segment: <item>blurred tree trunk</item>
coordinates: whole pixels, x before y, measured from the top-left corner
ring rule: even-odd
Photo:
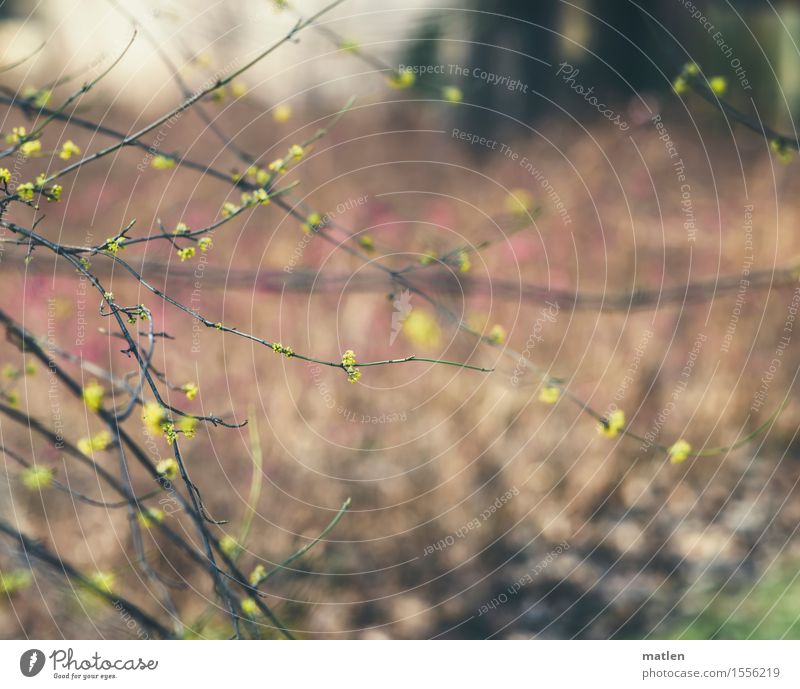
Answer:
[[[729,96],[738,106],[751,110],[750,97],[755,99],[763,116],[785,127],[792,123],[791,113],[800,105],[800,59],[793,36],[800,35],[800,8],[795,0],[774,3],[775,11],[762,0],[739,0],[733,3],[695,0],[695,5],[707,15],[733,52],[733,58],[720,48],[712,35],[681,3],[652,0],[575,0],[570,4],[554,0],[523,2],[516,0],[466,0],[467,13],[455,18],[453,13],[431,16],[409,57],[409,65],[453,62],[453,46],[436,38],[466,39],[457,58],[464,67],[523,81],[527,91],[510,90],[474,77],[445,77],[464,92],[465,102],[479,107],[460,108],[455,115],[460,127],[489,136],[500,136],[505,131],[520,133],[516,119],[528,124],[542,114],[556,115],[558,103],[577,117],[595,117],[594,111],[579,102],[556,74],[559,63],[567,61],[580,71],[579,83],[593,87],[597,95],[620,110],[639,92],[669,93],[671,80],[689,58],[699,63],[708,75],[725,75],[730,85]],[[750,88],[745,88],[731,61],[735,57],[744,69]]]

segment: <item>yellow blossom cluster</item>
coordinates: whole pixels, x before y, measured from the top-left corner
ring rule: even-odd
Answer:
[[[113,439],[111,433],[107,430],[99,431],[96,435],[86,438],[81,438],[77,443],[78,449],[84,454],[91,457],[95,451],[104,451],[111,443]]]
[[[59,152],[59,157],[64,160],[68,160],[74,155],[79,155],[81,152],[81,150],[70,138],[63,143],[60,151]]]
[[[538,398],[541,402],[548,404],[555,404],[558,400],[560,398],[561,392],[560,388],[554,385],[546,384],[539,389]]]
[[[22,483],[27,489],[32,491],[43,490],[47,488],[52,484],[53,478],[53,472],[51,468],[34,464],[34,465],[25,468],[21,475]]]
[[[598,432],[602,435],[609,438],[616,437],[625,425],[625,415],[623,411],[615,408],[606,418],[601,420],[598,425]]]
[[[355,355],[353,350],[346,350],[342,356],[342,366],[347,374],[348,380],[351,383],[355,383],[361,378],[361,372],[356,366],[357,364]]]
[[[93,381],[83,388],[82,394],[85,405],[92,411],[96,412],[100,410],[105,392],[105,390],[97,381]]]

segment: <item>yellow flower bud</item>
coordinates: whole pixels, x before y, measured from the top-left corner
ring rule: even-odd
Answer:
[[[165,515],[163,511],[157,508],[148,508],[138,511],[137,518],[141,526],[146,529],[151,528],[157,524],[163,522]]]
[[[495,324],[489,332],[488,337],[489,341],[495,344],[501,344],[505,342],[507,335],[506,331],[500,324]]]
[[[24,469],[22,473],[22,481],[24,486],[31,491],[47,489],[52,484],[53,478],[53,472],[51,468],[37,465],[33,465]]]
[[[463,95],[462,91],[458,88],[454,86],[447,86],[442,89],[442,95],[444,99],[449,102],[456,103],[460,103],[463,99]]]
[[[280,123],[284,123],[290,119],[292,112],[291,107],[286,104],[280,104],[275,107],[273,111],[273,117],[274,121]]]
[[[398,89],[404,89],[409,88],[414,85],[416,78],[413,72],[406,70],[404,70],[393,74],[387,79],[391,87]]]
[[[165,170],[173,168],[175,165],[175,160],[174,160],[163,155],[156,155],[151,161],[151,166],[156,169],[161,170]]]
[[[70,139],[67,139],[62,145],[61,149],[59,153],[59,157],[64,160],[69,160],[73,155],[77,155],[81,153],[81,149]]]
[[[609,414],[607,419],[602,420],[598,426],[598,432],[602,435],[609,438],[616,437],[625,425],[625,415],[622,410],[616,409]]]
[[[718,76],[712,77],[709,81],[709,86],[712,91],[715,95],[720,96],[724,95],[727,90],[727,81],[725,77]]]
[[[539,389],[538,397],[539,401],[548,404],[555,404],[560,397],[561,392],[559,387],[551,385],[544,385]]]
[[[259,611],[259,609],[255,601],[251,598],[244,598],[241,602],[241,608],[244,613],[250,617],[257,615]]]
[[[237,542],[231,535],[226,535],[220,539],[219,544],[220,550],[227,555],[231,557],[237,552],[239,547]]]
[[[179,467],[177,461],[173,458],[167,458],[158,462],[156,466],[156,470],[159,475],[168,480],[172,481],[176,479],[179,473]]]
[[[685,461],[689,456],[692,450],[691,445],[686,441],[681,439],[677,441],[668,449],[668,453],[671,463],[675,464],[679,464]]]
[[[266,569],[263,564],[258,564],[251,572],[248,579],[250,584],[253,586],[257,586],[263,579],[267,575]]]
[[[97,411],[101,408],[102,402],[105,392],[104,388],[95,381],[93,381],[84,388],[82,393],[85,404],[92,411]]]

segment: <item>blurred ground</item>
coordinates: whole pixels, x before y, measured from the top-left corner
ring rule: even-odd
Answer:
[[[750,409],[783,334],[795,287],[746,291],[739,308],[735,291],[694,304],[662,303],[656,310],[574,310],[564,303],[547,319],[545,301],[518,295],[523,283],[605,296],[642,288],[662,289],[724,274],[740,274],[752,251],[753,268],[785,267],[798,255],[796,164],[779,166],[758,137],[740,130],[729,133],[720,117],[696,102],[691,114],[667,105],[662,117],[686,167],[695,229],[686,230],[685,192],[659,133],[636,102],[619,106],[632,124],[629,138],[604,121],[582,124],[549,115],[502,144],[518,159],[453,137],[453,104],[400,102],[393,91],[360,104],[284,181],[303,180],[298,196],[343,224],[369,234],[377,248],[370,258],[396,267],[419,262],[420,255],[490,240],[462,277],[435,267],[412,278],[446,307],[482,329],[500,323],[508,332],[508,343],[601,410],[616,402],[638,433],[655,432],[665,445],[683,436],[696,447],[726,445],[758,427],[788,394],[789,404],[772,429],[734,452],[676,466],[627,439],[600,438],[591,420],[563,401],[552,407],[537,402],[538,380],[529,372],[514,384],[515,362],[469,338],[415,293],[409,299],[411,324],[393,340],[392,318],[397,291],[381,273],[318,237],[308,240],[297,223],[272,205],[220,228],[208,257],[181,265],[165,242],[125,250],[153,283],[209,317],[328,360],[352,347],[360,360],[422,355],[496,367],[492,374],[418,363],[364,369],[360,384],[350,386],[341,371],[314,367],[229,335],[193,330],[192,322],[98,260],[95,265],[118,299],[150,306],[157,326],[177,337],[159,348],[154,365],[175,382],[195,381],[201,392],[189,409],[244,418],[253,408],[264,453],[264,489],[242,567],[279,560],[322,530],[346,497],[353,508],[323,543],[270,583],[271,602],[292,627],[309,637],[593,638],[697,635],[797,637],[794,569],[799,547],[797,404],[792,394],[799,352],[792,341],[759,410]],[[195,229],[214,221],[230,189],[186,170],[135,172],[143,152],[126,149],[109,166],[85,168],[67,182],[62,207],[49,207],[42,231],[67,243],[99,243],[136,217],[135,235],[184,222]],[[47,332],[49,298],[59,346],[120,374],[133,369],[117,342],[98,333],[97,297],[86,298],[73,272],[38,250],[26,268],[23,248],[6,246],[0,267],[5,309],[33,331]],[[153,603],[127,559],[130,547],[124,513],[77,506],[61,493],[26,494],[10,462],[0,490],[0,511],[83,568],[114,571],[120,590],[147,606]],[[58,577],[36,569],[36,586],[0,604],[0,637],[129,637],[117,614],[70,592]],[[252,468],[247,430],[204,429],[183,448],[210,512],[234,535],[245,513]],[[226,124],[243,148],[270,160],[309,132],[331,106],[304,109],[282,125],[258,116],[258,104],[226,105]],[[204,611],[206,591],[167,544],[154,537],[147,548],[164,573],[189,585],[176,593],[188,620]],[[62,462],[58,452],[3,418],[2,442],[53,463],[57,475],[92,494],[97,481]],[[169,148],[232,171],[236,161],[209,137],[196,141],[201,122],[189,116],[169,137]],[[45,371],[19,382],[20,408],[47,422],[51,412]],[[519,221],[509,217],[510,189],[529,192],[542,210],[531,228],[505,236]],[[100,429],[63,391],[58,403],[72,441]],[[303,294],[259,283],[256,274],[291,275],[318,271],[319,280]],[[119,109],[105,123],[125,128],[135,114]],[[0,567],[22,564],[1,541]],[[19,352],[4,343],[1,361],[20,365]],[[752,248],[747,241],[745,206],[753,204]],[[519,162],[524,156],[542,173],[538,179]],[[69,132],[87,151],[100,144]],[[99,453],[98,460],[115,468],[114,453]],[[211,624],[200,635],[226,634]],[[174,518],[195,541],[190,523]],[[744,609],[754,624],[736,623]],[[498,279],[512,286],[495,294]]]

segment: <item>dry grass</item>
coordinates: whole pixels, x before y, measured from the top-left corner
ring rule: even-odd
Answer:
[[[264,489],[243,563],[246,572],[261,558],[275,563],[322,529],[348,495],[354,505],[335,532],[268,587],[283,617],[307,636],[377,637],[484,636],[644,636],[695,586],[712,596],[730,580],[744,586],[761,575],[782,550],[797,554],[797,404],[793,399],[770,433],[727,455],[674,466],[625,439],[600,438],[591,420],[563,401],[551,408],[536,401],[537,381],[531,373],[512,386],[514,361],[458,332],[441,317],[442,342],[425,350],[402,335],[390,346],[393,288],[375,271],[316,237],[305,250],[300,265],[369,282],[371,290],[317,284],[311,294],[224,284],[226,271],[282,271],[303,235],[296,222],[267,207],[218,231],[208,265],[223,272],[200,278],[198,307],[204,314],[328,360],[351,347],[361,359],[420,354],[498,367],[491,375],[423,364],[364,369],[361,383],[350,386],[340,370],[317,370],[240,339],[205,330],[194,352],[191,321],[116,274],[109,281],[118,299],[148,303],[160,329],[178,337],[159,349],[154,364],[176,382],[196,381],[202,393],[191,409],[244,418],[253,406],[264,451]],[[537,224],[474,257],[470,277],[481,283],[460,294],[445,283],[419,283],[467,321],[505,326],[513,349],[523,350],[543,304],[486,289],[497,279],[599,293],[663,286],[742,271],[743,194],[735,156],[711,124],[701,142],[714,153],[713,178],[696,134],[677,125],[671,131],[691,174],[698,240],[690,246],[682,226],[679,188],[662,146],[647,123],[632,132],[642,156],[607,128],[591,128],[592,139],[551,121],[536,126],[554,138],[552,147],[532,134],[511,144],[545,172],[573,219],[567,227],[525,171],[495,154],[484,156],[444,134],[390,133],[394,129],[448,129],[440,109],[403,109],[393,120],[378,105],[342,124],[298,170],[309,202],[321,211],[367,194],[368,202],[336,218],[350,227],[366,229],[397,267],[422,252],[502,236],[491,220],[505,208],[508,188],[528,187],[543,205]],[[790,390],[798,363],[797,346],[788,349],[763,411],[751,416],[749,409],[784,324],[792,290],[750,291],[728,353],[719,351],[736,294],[693,305],[666,304],[657,310],[611,313],[562,310],[532,351],[532,361],[569,381],[571,389],[602,411],[619,391],[631,426],[644,434],[668,403],[699,332],[708,337],[686,388],[662,429],[662,443],[685,436],[694,446],[727,444],[758,425]],[[215,217],[227,191],[188,172],[147,173],[133,189],[129,177],[141,154],[125,150],[105,174],[85,170],[75,179],[60,231],[62,241],[100,241],[135,216],[138,232],[147,232],[156,217],[200,227]],[[73,505],[62,493],[24,494],[10,465],[0,510],[86,570],[115,570],[121,591],[154,607],[130,561],[125,514]],[[38,253],[24,272],[21,250],[7,247],[0,276],[8,310],[36,332],[47,329],[47,298],[56,299],[57,344],[120,373],[133,369],[116,342],[96,333],[95,298],[86,303],[87,344],[74,346],[81,311],[75,276]],[[80,604],[59,579],[37,571],[37,588],[0,605],[0,637],[129,636],[114,612]],[[756,206],[756,266],[786,265],[798,251],[794,168],[776,169],[757,140],[740,140],[751,202]],[[229,519],[233,535],[245,512],[252,467],[246,430],[209,429],[185,446],[186,460],[213,516]],[[130,251],[157,285],[188,302],[195,287],[164,244]],[[187,621],[204,610],[207,595],[179,557],[156,536],[147,546],[164,573],[189,585],[176,593]],[[64,477],[68,467],[54,450],[3,418],[3,443],[34,453]],[[20,386],[21,408],[46,421],[51,415],[43,371]],[[72,441],[100,427],[64,395],[58,399]],[[479,609],[539,565],[541,572],[505,604],[479,616]],[[79,469],[68,468],[72,485],[94,495],[97,481]],[[653,332],[636,371],[623,383],[646,331]],[[293,138],[290,124],[268,143],[280,152]],[[193,141],[188,130],[171,134],[171,149]],[[484,520],[480,515],[509,490],[513,496]],[[264,140],[246,131],[241,141],[254,151]],[[427,547],[451,536],[452,546],[426,554]],[[4,344],[2,361],[19,362],[15,349]],[[547,556],[562,541],[570,548],[549,563]],[[415,294],[412,309],[436,314]],[[49,232],[57,232],[59,212],[51,213]],[[109,453],[98,459],[112,469],[117,460]],[[190,523],[172,516],[195,541]],[[201,148],[189,152],[196,159],[215,152]]]

